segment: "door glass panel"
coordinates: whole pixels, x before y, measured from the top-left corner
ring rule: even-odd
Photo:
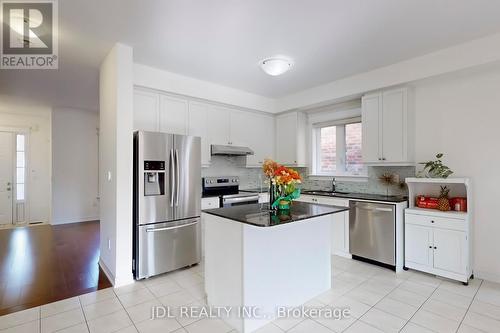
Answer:
[[[16,187],[16,198],[19,202],[20,201],[24,200],[25,197],[24,184],[17,184]]]
[[[25,149],[25,135],[21,134],[17,134],[16,137],[16,151],[24,151]]]
[[[16,183],[25,183],[25,169],[23,168],[17,168]]]
[[[24,168],[25,164],[25,153],[23,152],[17,152],[16,155],[16,165],[19,169],[19,167]]]

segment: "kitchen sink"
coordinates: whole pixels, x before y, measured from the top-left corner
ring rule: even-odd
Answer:
[[[345,192],[335,191],[336,192],[321,190],[314,190],[308,191],[310,190],[305,190],[300,192],[303,194],[327,196],[331,196],[344,195],[349,193]]]

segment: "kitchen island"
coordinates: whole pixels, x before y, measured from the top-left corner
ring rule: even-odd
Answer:
[[[221,318],[240,332],[251,332],[263,326],[277,317],[281,307],[291,308],[301,305],[331,288],[331,214],[341,213],[349,208],[328,206],[295,201],[289,210],[276,213],[270,212],[268,204],[250,204],[203,211],[205,223],[205,285],[208,305],[214,307],[232,307],[229,315]]]

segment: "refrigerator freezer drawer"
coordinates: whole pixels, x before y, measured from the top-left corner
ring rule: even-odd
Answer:
[[[142,225],[138,226],[138,256],[136,277],[139,279],[146,278],[198,263],[201,258],[200,239],[201,235],[200,224],[200,218],[197,218],[150,225]]]

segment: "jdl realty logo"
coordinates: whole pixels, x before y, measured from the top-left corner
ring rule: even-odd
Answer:
[[[58,29],[57,0],[33,0],[29,1],[7,0],[0,1],[1,7],[2,28],[1,35],[1,59],[0,68],[5,69],[58,69],[58,40],[57,36]]]

